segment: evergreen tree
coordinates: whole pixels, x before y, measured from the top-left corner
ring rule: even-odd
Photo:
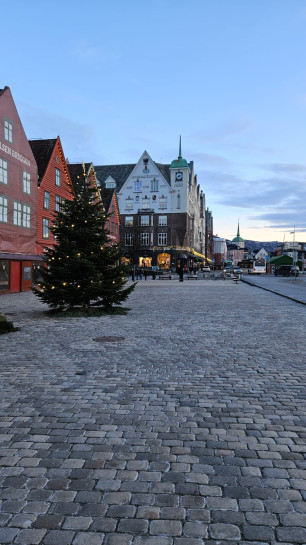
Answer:
[[[52,308],[62,310],[75,307],[81,307],[86,309],[93,305],[102,307],[108,311],[115,305],[119,305],[126,300],[134,288],[134,284],[125,288],[127,269],[125,265],[121,264],[121,253],[118,245],[110,246],[106,226],[107,217],[99,197],[85,176],[74,185],[74,198],[65,202],[62,206],[60,211],[55,213],[53,226],[50,228],[56,239],[56,245],[52,248],[47,248],[44,257],[45,265],[42,269],[42,281],[37,288],[32,288],[35,294]]]

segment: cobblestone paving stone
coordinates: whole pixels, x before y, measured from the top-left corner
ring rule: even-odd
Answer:
[[[1,310],[22,330],[1,337],[0,454],[0,544],[41,545],[227,545],[306,544],[306,442],[305,385],[306,365],[305,346],[306,310],[303,306],[246,284],[215,281],[187,282],[149,280],[140,282],[126,304],[131,310],[127,316],[65,319],[45,316],[45,307],[30,293],[5,295],[0,298]]]

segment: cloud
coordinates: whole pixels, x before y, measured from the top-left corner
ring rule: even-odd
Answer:
[[[306,165],[301,164],[289,163],[273,163],[269,164],[264,164],[260,166],[277,174],[284,175],[293,174],[291,175],[306,174]],[[306,181],[306,177],[305,175],[305,179]]]
[[[22,118],[26,133],[29,139],[43,138],[44,139],[55,138],[59,135],[60,136],[65,156],[69,158],[70,162],[78,162],[83,160],[88,160],[88,156],[92,157],[95,146],[96,138],[96,131],[94,126],[74,121],[69,118],[41,108],[30,107],[28,104],[19,104],[19,111]]]
[[[121,59],[121,55],[118,51],[104,49],[100,46],[92,45],[85,41],[81,41],[70,49],[69,55],[75,58],[78,62],[97,66],[98,65],[112,64],[117,62]]]
[[[250,131],[253,126],[253,121],[246,119],[238,120],[226,123],[210,128],[205,131],[197,131],[189,136],[199,141],[214,143],[219,142],[223,142],[232,138]]]
[[[186,154],[192,157],[192,160],[196,162],[196,164],[202,166],[200,165],[206,166],[206,165],[214,167],[228,167],[233,164],[232,163],[231,161],[224,157],[219,155],[193,152],[191,154],[187,149]]]

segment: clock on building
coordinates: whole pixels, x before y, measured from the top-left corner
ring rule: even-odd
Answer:
[[[176,180],[181,181],[183,177],[183,176],[182,172],[176,172]]]

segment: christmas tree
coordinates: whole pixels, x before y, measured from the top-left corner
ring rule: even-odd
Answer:
[[[47,248],[44,257],[45,265],[42,269],[42,281],[33,291],[39,298],[53,309],[62,310],[77,307],[88,309],[92,306],[99,306],[109,312],[114,305],[119,305],[126,300],[134,288],[135,284],[125,287],[127,271],[126,266],[121,263],[121,253],[118,245],[110,246],[108,236],[108,231],[106,227],[107,216],[100,198],[99,194],[86,177],[85,173],[73,184],[74,192],[73,199],[65,201],[62,205],[60,211],[54,214],[54,220],[51,230],[55,237],[56,241],[54,248]]]

